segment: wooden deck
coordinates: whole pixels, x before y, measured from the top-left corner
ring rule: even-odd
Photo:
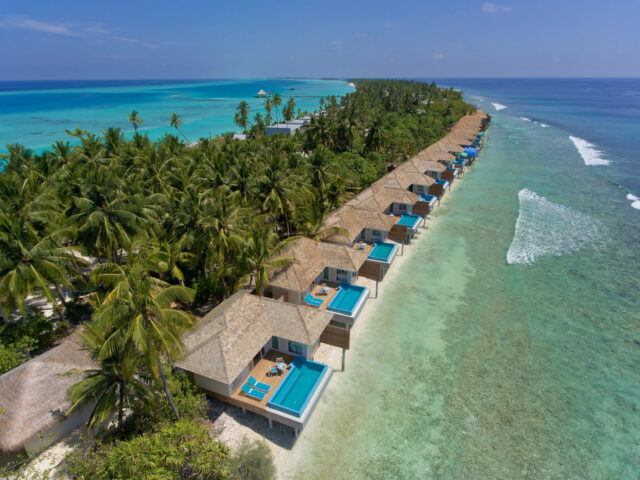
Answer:
[[[326,310],[331,301],[337,293],[338,289],[332,282],[323,282],[330,290],[324,294],[322,285],[312,285],[311,289],[311,293],[314,297],[323,301],[322,305],[318,307],[321,310]]]
[[[294,357],[271,349],[258,363],[251,371],[250,375],[254,377],[257,381],[270,385],[270,389],[262,400],[258,400],[248,396],[242,391],[242,386],[245,382],[241,384],[231,397],[225,397],[221,395],[213,394],[214,397],[248,410],[263,415],[268,401],[272,394],[287,375],[289,371],[286,371],[280,375],[268,375],[271,369],[276,366],[276,358],[282,357],[288,366]]]

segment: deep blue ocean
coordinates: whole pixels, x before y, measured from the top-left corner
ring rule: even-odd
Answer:
[[[640,220],[640,151],[635,144],[640,132],[640,80],[502,80],[436,79],[436,83],[463,90],[467,99],[493,116],[479,159],[454,186],[405,252],[406,258],[393,265],[381,285],[378,298],[370,299],[353,327],[345,372],[336,372],[310,422],[293,448],[296,461],[285,478],[488,480],[523,479],[588,480],[640,479]]]
[[[427,224],[382,282],[379,297],[370,299],[354,326],[346,371],[336,372],[301,437],[294,443],[290,472],[280,472],[281,477],[312,479],[558,479],[640,479],[640,147],[640,79],[436,79],[436,83],[462,90],[467,100],[488,112],[493,119],[478,161],[453,186]],[[260,88],[293,96],[304,111],[316,109],[320,96],[353,91],[347,82],[335,80],[231,80],[227,81],[0,83],[0,144],[19,142],[40,150],[76,126],[98,132],[114,124],[132,133],[125,114],[135,108],[145,121],[143,131],[156,138],[171,130],[167,121],[172,111],[182,115],[188,139],[234,130],[233,113],[240,100],[249,100],[253,114],[264,106],[254,95]]]

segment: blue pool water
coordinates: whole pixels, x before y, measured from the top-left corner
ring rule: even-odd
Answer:
[[[435,183],[441,184],[446,186],[448,183],[448,181],[443,179],[435,179]]]
[[[399,221],[396,223],[399,225],[406,226],[410,228],[415,228],[420,220],[420,216],[416,215],[403,215]]]
[[[338,292],[327,307],[327,311],[337,313],[348,316],[353,316],[354,313],[361,299],[366,293],[367,289],[361,286],[343,283],[341,284]]]
[[[394,250],[397,249],[397,246],[393,244],[384,242],[377,242],[374,247],[368,256],[368,259],[376,260],[378,261],[389,262],[390,259]]]
[[[317,387],[328,368],[326,365],[299,357],[295,357],[292,362],[293,367],[275,391],[266,406],[300,418]]]
[[[435,195],[425,194],[421,194],[420,197],[422,201],[425,201],[431,204],[435,202],[436,198],[436,196]]]

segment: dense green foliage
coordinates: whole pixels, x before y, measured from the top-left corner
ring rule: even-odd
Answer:
[[[67,334],[69,324],[51,319],[46,319],[40,310],[36,310],[15,322],[0,325],[0,375],[26,361],[51,347],[57,339]]]
[[[390,164],[398,163],[443,136],[456,120],[473,109],[456,91],[418,82],[383,80],[357,80],[357,91],[340,99],[329,97],[320,101],[321,113],[313,116],[305,130],[293,136],[264,136],[265,125],[294,116],[295,101],[285,102],[277,94],[265,101],[265,112],[251,118],[248,104],[242,101],[233,121],[249,134],[249,140],[239,142],[229,135],[188,145],[172,134],[153,142],[138,130],[144,115],[134,110],[127,116],[136,133],[128,140],[120,129],[110,128],[98,135],[78,129],[70,133],[80,144],[59,141],[43,154],[36,154],[20,145],[9,145],[5,171],[0,176],[0,295],[5,317],[17,309],[25,313],[30,296],[45,296],[62,322],[71,305],[88,304],[94,313],[80,334],[98,368],[84,372],[84,378],[70,389],[71,411],[88,404],[94,406],[89,426],[97,427],[115,416],[115,429],[106,436],[120,438],[120,443],[101,443],[71,462],[71,468],[77,478],[227,478],[272,478],[271,458],[262,446],[244,446],[240,454],[228,462],[226,448],[210,440],[206,431],[191,419],[201,403],[171,373],[172,364],[182,353],[182,335],[194,324],[191,307],[218,302],[246,284],[260,294],[272,269],[285,267],[292,259],[280,256],[286,244],[301,235],[320,240],[329,233],[323,226],[325,215],[387,172]],[[4,342],[0,354],[1,368],[10,368],[23,359],[23,346]],[[182,119],[174,113],[168,123],[180,133]],[[165,421],[171,411],[176,423]]]
[[[214,440],[203,426],[193,420],[183,419],[174,423],[164,424],[155,431],[118,442],[99,444],[87,449],[76,449],[68,458],[67,470],[72,478],[92,480],[152,478],[157,479],[228,479],[227,462],[228,451],[225,445]]]

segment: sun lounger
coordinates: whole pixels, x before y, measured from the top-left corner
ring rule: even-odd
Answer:
[[[314,307],[319,307],[325,302],[321,299],[316,298],[310,294],[308,294],[304,297],[304,301],[308,304]]]
[[[249,384],[245,383],[242,387],[243,392],[248,396],[251,397],[260,401],[260,400],[264,399],[266,393],[262,391],[252,388]]]
[[[270,388],[270,385],[257,381],[253,376],[249,376],[247,380],[247,383],[252,387],[256,389],[261,390],[265,392],[268,392]]]

